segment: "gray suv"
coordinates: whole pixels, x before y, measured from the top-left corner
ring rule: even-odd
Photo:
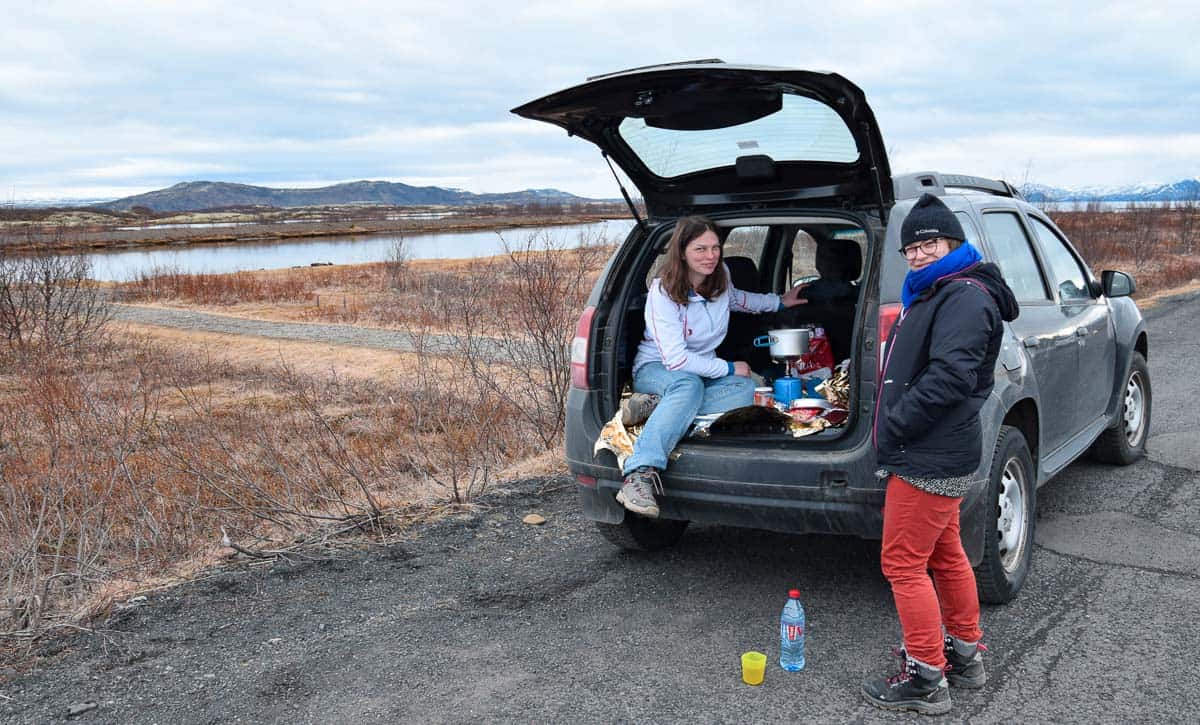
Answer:
[[[980,413],[986,452],[962,507],[962,536],[985,602],[1008,602],[1020,589],[1031,563],[1037,488],[1087,451],[1100,460],[1129,465],[1145,452],[1151,405],[1146,324],[1130,296],[1135,282],[1123,272],[1104,271],[1098,280],[1054,223],[1005,182],[931,172],[892,177],[878,126],[861,89],[837,74],[727,64],[713,60],[648,67],[606,75],[517,107],[513,113],[554,124],[595,144],[641,193],[647,212],[608,261],[581,315],[572,347],[572,385],[567,402],[566,457],[578,484],[582,509],[607,538],[625,547],[652,550],[675,543],[691,520],[790,532],[881,537],[885,482],[877,477],[871,430],[881,352],[900,311],[900,292],[907,265],[896,251],[902,221],[921,192],[939,194],[987,259],[997,263],[1020,303],[1020,316],[1006,327],[993,392]],[[722,231],[725,261],[738,289],[778,293],[816,278],[822,259],[837,258],[857,293],[857,301],[796,307],[773,316],[732,316],[723,358],[750,360],[755,370],[769,374],[772,361],[748,343],[768,329],[810,322],[824,327],[837,360],[849,359],[850,399],[846,423],[800,439],[748,427],[714,430],[708,438],[684,438],[663,476],[660,520],[627,513],[613,498],[623,479],[614,455],[592,451],[602,426],[617,412],[642,330],[645,298],[676,218],[696,212],[711,216]]]

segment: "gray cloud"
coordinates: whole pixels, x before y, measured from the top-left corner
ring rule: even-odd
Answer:
[[[453,186],[479,192],[550,186],[592,196],[616,196],[615,184],[593,148],[561,132],[510,116],[508,108],[603,72],[666,61],[702,57],[840,72],[864,88],[877,113],[896,171],[938,168],[1068,185],[1166,180],[1200,173],[1193,115],[1200,102],[1200,55],[1194,49],[1200,15],[1190,4],[1058,3],[1045,6],[874,2],[831,8],[823,3],[742,3],[698,9],[695,3],[622,0],[518,3],[506,8],[473,0],[454,4],[350,2],[306,2],[64,2],[30,3],[5,13],[0,68],[0,188],[18,197],[125,194],[201,177],[287,186],[372,177]]]

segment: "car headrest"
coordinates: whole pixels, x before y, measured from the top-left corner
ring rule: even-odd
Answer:
[[[818,243],[816,251],[815,265],[821,278],[839,281],[853,281],[858,279],[862,271],[862,254],[858,244],[850,240],[826,240]]]
[[[742,291],[755,292],[762,292],[758,271],[755,262],[747,257],[736,256],[724,257],[724,262],[729,270],[732,286]]]

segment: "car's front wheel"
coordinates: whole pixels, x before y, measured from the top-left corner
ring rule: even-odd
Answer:
[[[993,511],[986,522],[983,558],[975,572],[981,601],[996,604],[1007,602],[1014,598],[1022,586],[1031,566],[1036,506],[1036,492],[1035,469],[1025,438],[1019,430],[1010,426],[1001,426],[990,471],[987,496]]]
[[[1149,428],[1152,398],[1148,367],[1144,357],[1135,351],[1130,362],[1130,367],[1122,393],[1122,398],[1117,417],[1113,424],[1099,436],[1090,449],[1092,457],[1102,462],[1123,465],[1133,464],[1144,455]]]
[[[597,530],[612,543],[624,549],[642,551],[652,551],[664,548],[675,544],[683,534],[689,522],[669,519],[654,519],[632,513],[627,511],[621,523],[615,524],[596,522]]]

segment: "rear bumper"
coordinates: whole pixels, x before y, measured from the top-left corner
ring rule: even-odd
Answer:
[[[717,484],[695,480],[683,481],[664,478],[665,495],[657,496],[662,518],[712,523],[796,534],[816,533],[850,535],[865,538],[881,538],[884,491],[861,491],[842,486],[819,489],[752,484]],[[625,516],[625,510],[614,498],[622,483],[614,478],[598,478],[595,486],[579,485],[580,503],[585,516],[596,521],[619,524]]]

